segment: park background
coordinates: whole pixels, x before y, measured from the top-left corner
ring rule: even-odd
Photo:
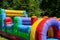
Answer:
[[[40,17],[44,16],[48,16],[52,17],[55,16],[53,17],[57,16],[55,17],[60,17],[60,0],[0,0],[0,8],[7,9],[22,10],[26,10],[29,17],[34,16],[32,15]]]

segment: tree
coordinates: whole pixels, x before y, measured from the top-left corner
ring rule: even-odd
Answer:
[[[38,0],[29,0],[29,4],[28,2],[29,6],[29,11],[30,11],[29,15],[32,16],[34,15],[39,16],[41,15],[41,10],[39,6],[40,6],[40,1]]]
[[[49,16],[57,16],[57,17],[60,17],[60,16],[59,16],[60,15],[60,8],[59,8],[60,7],[60,0],[43,0],[41,4],[41,9],[43,9],[44,11],[48,13],[47,15],[49,15]],[[59,14],[59,15],[58,15]]]
[[[31,16],[36,15],[36,16],[40,16],[41,12],[41,10],[39,6],[40,5],[40,1],[38,0],[27,0],[29,1],[25,0],[13,0],[13,6],[14,4],[13,8],[15,9],[26,10],[27,10],[27,11],[30,17]]]

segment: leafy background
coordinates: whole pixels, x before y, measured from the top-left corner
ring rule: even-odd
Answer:
[[[49,16],[53,16],[60,17],[60,0],[0,0],[0,8],[8,9],[21,10],[26,10],[29,16],[31,16],[35,15],[39,17],[43,16],[47,16],[45,15]]]

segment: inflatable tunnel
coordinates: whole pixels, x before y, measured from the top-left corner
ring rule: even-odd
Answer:
[[[43,18],[41,19],[36,21],[32,26],[30,36],[30,40],[47,40],[48,37],[47,36],[48,29],[53,26],[57,27],[59,31],[59,29],[60,25],[58,20],[55,18]],[[56,35],[57,35],[57,34],[56,33]],[[58,38],[58,37],[57,36],[57,38]],[[53,40],[53,39],[52,38],[52,40]]]

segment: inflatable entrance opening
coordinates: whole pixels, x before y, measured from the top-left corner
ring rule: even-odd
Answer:
[[[52,26],[48,29],[47,34],[47,38],[57,38],[56,34],[57,34],[59,28],[55,26]]]

